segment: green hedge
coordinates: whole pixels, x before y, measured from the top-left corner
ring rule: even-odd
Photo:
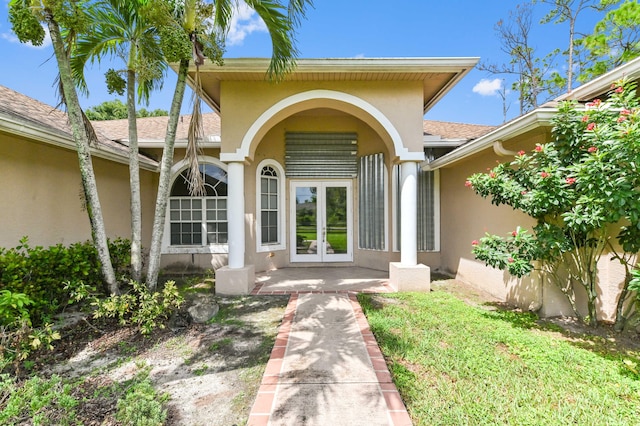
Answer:
[[[68,281],[76,282],[81,281],[98,289],[104,288],[99,261],[96,250],[91,242],[76,243],[66,246],[60,244],[46,248],[40,246],[32,247],[28,245],[28,240],[25,236],[15,248],[0,248],[0,290],[7,290],[18,293],[24,293],[36,303],[30,310],[32,320],[36,323],[43,317],[57,312],[60,308],[66,306],[68,299],[68,295],[64,290],[64,283]],[[130,259],[130,241],[123,239],[118,239],[108,242],[114,268],[118,277],[128,274]]]

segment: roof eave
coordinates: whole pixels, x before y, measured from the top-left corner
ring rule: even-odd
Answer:
[[[462,59],[473,59],[476,61],[472,63],[466,63],[466,66],[459,71],[454,78],[449,81],[436,95],[426,102],[424,104],[423,109],[423,113],[425,114],[456,85],[463,78],[474,68],[479,60],[479,58],[459,58]]]
[[[75,151],[77,150],[76,145],[73,139],[42,128],[28,125],[8,118],[0,116],[0,131],[24,138]],[[92,156],[124,164],[129,164],[128,155],[123,155],[110,151],[93,147],[90,147],[90,152]],[[149,161],[140,161],[140,167],[145,170],[157,172],[159,169],[157,163]]]
[[[609,72],[600,76],[593,80],[580,86],[575,89],[556,98],[557,101],[574,100],[589,100],[599,96],[609,91],[612,83],[623,78],[627,78],[633,80],[640,78],[640,57],[620,66]]]
[[[423,101],[423,113],[427,112],[465,76],[475,67],[480,57],[402,57],[400,58],[334,58],[312,59],[298,59],[292,74],[301,73],[319,73],[328,72],[351,73],[365,72],[382,74],[415,72],[428,73],[453,73],[454,77],[447,82],[444,87],[433,96]],[[206,64],[200,67],[200,72],[215,71],[220,71],[220,80],[224,79],[224,74],[231,75],[235,73],[251,73],[265,75],[270,62],[269,58],[230,58],[225,60],[224,65]],[[206,104],[220,114],[220,103],[205,93],[202,97]],[[186,82],[192,89],[195,85],[195,81],[189,75]],[[173,63],[169,65],[177,74],[179,67],[179,63]],[[195,66],[191,66],[189,72],[195,72]]]
[[[437,159],[427,163],[423,163],[422,167],[424,171],[434,170],[445,167],[485,150],[493,147],[494,142],[511,139],[541,126],[551,126],[552,119],[557,112],[557,108],[539,108],[494,130],[483,136],[468,143]]]

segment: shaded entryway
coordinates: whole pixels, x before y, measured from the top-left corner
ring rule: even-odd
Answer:
[[[350,292],[385,293],[394,291],[389,285],[389,272],[357,267],[299,267],[297,268],[286,268],[263,272],[256,274],[256,285],[251,294],[275,294],[318,293],[346,293]]]

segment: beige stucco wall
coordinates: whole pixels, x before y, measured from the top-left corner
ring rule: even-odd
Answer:
[[[527,309],[531,304],[541,300],[542,295],[537,277],[518,279],[505,272],[487,266],[482,262],[476,260],[471,252],[472,248],[471,241],[480,239],[487,233],[505,236],[521,225],[525,229],[531,229],[535,223],[530,217],[507,206],[494,206],[489,199],[484,199],[465,186],[466,179],[474,173],[486,173],[488,168],[494,167],[497,161],[511,161],[512,157],[500,157],[494,153],[493,149],[489,148],[476,155],[456,163],[452,166],[440,169],[441,193],[441,267],[444,272],[455,274],[457,278],[473,285],[502,300],[510,302]],[[516,151],[522,149],[527,150],[532,149],[535,144],[544,142],[547,136],[543,134],[536,134],[505,144],[505,148]],[[562,304],[558,308],[561,314],[566,307]]]
[[[75,151],[54,147],[48,144],[31,142],[1,133],[0,138],[0,199],[4,200],[0,216],[1,229],[0,236],[0,247],[15,247],[22,236],[28,236],[31,244],[46,246],[62,243],[67,244],[90,239],[91,235],[88,217],[82,202],[82,188],[77,155]],[[107,234],[109,238],[123,237],[130,238],[129,180],[128,166],[97,158],[93,158],[94,166]],[[141,171],[143,219],[143,245],[149,245],[157,179],[155,173]]]
[[[444,271],[455,274],[457,278],[488,292],[500,299],[527,309],[532,306],[542,304],[541,316],[574,315],[571,306],[557,286],[535,272],[529,277],[518,279],[505,272],[486,266],[481,262],[476,260],[471,252],[471,242],[482,237],[486,232],[505,236],[519,226],[530,229],[536,224],[530,217],[507,206],[494,206],[489,199],[483,199],[464,185],[467,178],[474,173],[486,173],[487,169],[496,165],[496,161],[511,161],[511,157],[500,157],[489,147],[480,153],[456,163],[452,166],[441,169],[441,211],[442,215],[441,240],[442,247],[441,266]],[[615,317],[615,310],[620,288],[624,279],[624,269],[619,263],[610,261],[611,255],[604,254],[598,264],[599,271],[598,284],[599,297],[597,301],[598,319],[611,322]],[[514,151],[532,149],[536,143],[547,143],[550,136],[548,132],[540,129],[504,144],[505,148]],[[583,316],[587,314],[585,292],[581,289],[577,289],[577,304]]]
[[[351,95],[369,104],[388,118],[398,132],[409,151],[422,152],[422,83],[413,81],[405,82],[360,82],[342,81],[320,82],[289,82],[274,84],[266,82],[224,81],[221,85],[221,103],[222,107],[221,122],[221,135],[223,142],[222,152],[232,153],[239,149],[246,133],[264,112],[281,101],[297,94],[314,90],[327,90]],[[274,115],[272,120],[258,134],[249,156],[252,156],[257,144],[271,128],[292,114],[310,109],[327,107],[344,111],[363,120],[385,138],[385,143],[391,146],[391,140],[379,123],[361,109],[350,104],[329,99],[310,99],[296,104]]]

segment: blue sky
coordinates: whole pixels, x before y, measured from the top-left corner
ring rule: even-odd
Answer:
[[[398,0],[394,2],[374,0],[315,0],[315,8],[309,10],[298,32],[297,45],[301,58],[396,57],[480,57],[483,62],[506,63],[509,59],[501,51],[494,29],[495,24],[524,0]],[[7,0],[0,8],[0,52],[3,58],[3,65],[0,69],[0,84],[54,106],[57,100],[53,82],[57,74],[51,46],[36,48],[20,44],[12,33],[7,16]],[[500,84],[493,79],[500,78],[474,69],[437,105],[426,115],[426,119],[482,124],[500,124],[502,120],[502,99],[491,91]],[[245,10],[239,10],[236,23],[227,40],[227,57],[268,57],[272,54],[270,42],[261,22]],[[568,38],[566,24],[539,24],[535,21],[532,36],[534,46],[546,53],[554,47],[564,47]],[[104,71],[110,67],[103,63],[102,67],[95,65],[87,71],[90,98],[81,98],[82,105],[86,108],[117,97],[108,94],[104,86]],[[162,91],[153,94],[148,109],[169,109],[175,78],[174,72],[169,71]],[[585,13],[578,26],[583,32],[591,32],[595,23],[594,16]],[[508,118],[516,116],[519,110],[515,93],[508,95],[510,106]],[[544,14],[546,6],[541,4],[537,6],[538,19]],[[186,96],[182,111],[189,111],[190,97]]]

